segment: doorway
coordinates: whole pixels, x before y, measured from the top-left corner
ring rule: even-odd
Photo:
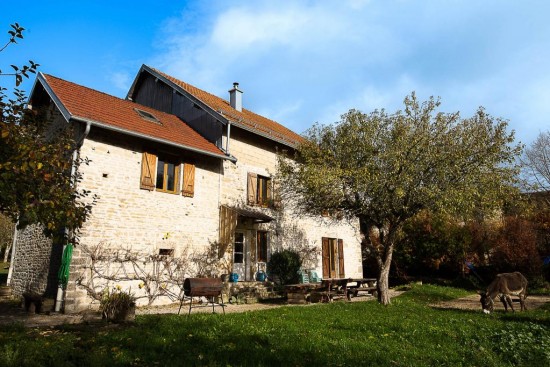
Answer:
[[[239,275],[239,280],[245,280],[246,260],[246,256],[245,237],[244,232],[235,232],[235,237],[233,249],[233,272]]]

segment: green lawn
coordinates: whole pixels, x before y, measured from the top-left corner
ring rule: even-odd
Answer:
[[[134,325],[122,327],[90,326],[67,326],[54,330],[26,329],[16,324],[0,331],[0,364],[8,366],[97,366],[104,365],[173,366],[205,365],[220,366],[314,366],[329,365],[352,366],[535,366],[550,365],[550,307],[515,314],[498,312],[486,316],[480,311],[473,312],[433,309],[426,304],[439,300],[453,299],[465,295],[466,291],[445,287],[425,285],[416,287],[394,300],[391,306],[385,307],[373,302],[319,304],[306,307],[283,307],[266,311],[227,315],[195,314],[188,316],[169,315],[157,316],[138,316]]]

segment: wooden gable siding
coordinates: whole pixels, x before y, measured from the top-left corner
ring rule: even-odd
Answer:
[[[148,75],[142,77],[139,87],[136,91],[134,101],[137,103],[168,113],[172,113],[172,90],[165,84]]]
[[[148,73],[144,73],[140,78],[140,82],[136,88],[134,95],[135,102],[147,106],[178,116],[196,131],[219,148],[223,148],[222,143],[223,128],[222,124],[192,101],[180,93],[175,91],[163,82],[158,80]]]
[[[217,147],[222,148],[222,142],[223,128],[222,124],[188,98],[177,92],[172,95],[172,109],[171,113],[179,117],[208,140],[216,145]]]

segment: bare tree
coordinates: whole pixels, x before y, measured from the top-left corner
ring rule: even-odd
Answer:
[[[534,191],[550,191],[550,131],[541,132],[535,141],[527,148],[525,150],[522,160],[525,178],[530,186]]]

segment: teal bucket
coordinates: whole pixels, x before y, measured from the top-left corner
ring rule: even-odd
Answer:
[[[261,271],[259,271],[256,275],[256,281],[262,282],[266,280],[267,277],[265,272]]]
[[[238,282],[239,275],[236,273],[231,273],[230,280],[230,282]]]

